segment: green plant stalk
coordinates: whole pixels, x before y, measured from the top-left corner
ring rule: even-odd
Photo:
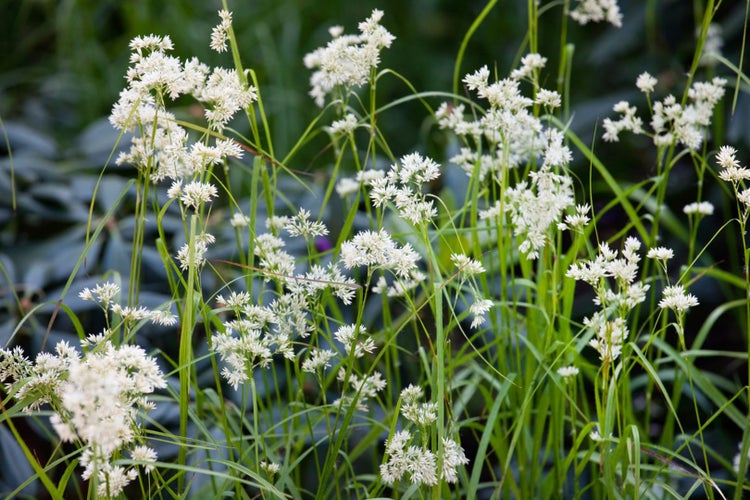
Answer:
[[[192,354],[192,336],[194,328],[195,316],[194,302],[197,298],[195,289],[199,266],[197,265],[195,251],[197,235],[197,215],[191,215],[188,239],[188,258],[187,281],[181,318],[178,366],[180,387],[179,395],[180,419],[180,437],[185,440],[187,436],[187,428],[190,404],[190,393],[193,363]],[[179,447],[177,465],[186,465],[186,446],[183,442]],[[182,473],[178,477],[178,492],[183,492],[185,479]]]
[[[438,404],[438,415],[436,424],[437,430],[437,441],[439,449],[442,449],[443,438],[445,434],[445,406],[446,402],[445,389],[446,380],[445,369],[445,351],[448,346],[446,340],[443,322],[443,284],[440,278],[436,278],[433,283],[434,312],[435,316],[436,340],[436,357],[435,384],[436,394],[435,398]],[[432,490],[434,500],[440,500],[441,496],[441,480]],[[441,452],[438,457],[437,466],[438,471],[442,470],[443,455]],[[439,272],[436,268],[435,273]]]
[[[748,464],[748,454],[750,451],[750,426],[745,425],[743,429],[742,443],[740,449],[740,458],[738,474],[734,495],[734,500],[740,500],[743,496],[743,486]],[[748,248],[747,238],[746,234],[748,213],[747,209],[740,208],[738,203],[739,216],[740,232],[740,237],[742,244],[743,267],[744,271],[745,289],[746,296],[750,296],[750,253],[750,248]],[[745,300],[745,317],[746,325],[750,324],[750,300]],[[750,333],[746,337],[747,359],[750,360]],[[750,385],[747,385],[745,389],[747,393],[747,397],[746,404],[750,399]],[[747,372],[748,380],[750,380],[750,361],[747,364]],[[750,420],[750,404],[747,404],[747,416],[749,422]]]
[[[469,41],[475,32],[487,16],[497,3],[497,0],[490,0],[473,22],[467,31],[463,38],[458,52],[456,58],[456,62],[454,66],[452,92],[455,96],[459,94],[459,87],[461,67],[464,55],[467,49]]]

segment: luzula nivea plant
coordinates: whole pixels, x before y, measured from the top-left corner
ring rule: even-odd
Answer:
[[[134,38],[126,85],[109,118],[130,144],[115,163],[135,166],[138,173],[132,273],[126,301],[111,281],[80,292],[80,299],[97,302],[104,313],[105,331],[84,338],[78,350],[63,342],[31,362],[20,349],[0,349],[0,378],[25,411],[51,410],[50,426],[76,457],[96,496],[123,496],[140,481],[143,494],[185,496],[472,498],[482,495],[512,498],[648,496],[665,491],[701,491],[709,497],[724,496],[712,474],[711,443],[702,434],[719,415],[741,423],[742,411],[696,368],[695,359],[704,353],[689,321],[705,300],[695,283],[713,270],[695,271],[709,248],[697,245],[699,226],[718,209],[702,197],[712,120],[729,83],[719,76],[702,83],[691,76],[683,96],[658,96],[666,84],[644,71],[635,82],[649,115],[635,102],[620,101],[602,122],[601,147],[620,147],[627,132],[648,137],[655,151],[655,179],[622,186],[560,116],[571,117],[562,60],[556,83],[535,34],[542,12],[530,1],[528,51],[506,74],[490,63],[461,77],[464,94],[416,93],[405,98],[426,104],[431,132],[449,140],[443,157],[422,150],[392,151],[380,126],[386,107],[378,101],[379,80],[395,73],[381,69],[381,51],[396,45],[396,37],[381,24],[385,14],[376,9],[349,35],[338,25],[329,30],[332,39],[303,58],[311,73],[309,98],[321,113],[286,158],[277,157],[255,72],[242,69],[229,10],[223,9],[209,39],[214,52],[231,52],[235,67],[227,69],[169,55],[174,46],[167,35]],[[143,226],[158,225],[156,245],[174,301],[156,310],[139,306]],[[749,175],[728,145],[716,154],[719,178],[733,195],[743,235],[750,204]],[[560,11],[580,25],[597,22],[619,27],[626,22],[616,0],[561,1]],[[675,213],[668,206],[667,176],[688,158],[700,176],[696,200]],[[333,169],[307,178],[297,170],[296,155],[318,134],[330,142],[320,156],[332,153]],[[139,330],[153,325],[178,327],[177,354],[150,355],[137,345]],[[179,403],[179,431],[173,435],[146,419],[156,390]],[[601,229],[604,214],[622,206],[628,224],[609,233]],[[314,202],[298,202],[280,179],[291,173]],[[177,214],[180,237],[169,242],[161,225],[166,212]],[[750,432],[745,432],[731,471],[747,468]],[[689,391],[696,427],[680,418],[681,398]],[[175,456],[156,463],[155,439],[174,445]],[[663,240],[684,223],[688,250]],[[188,119],[175,105],[186,100],[201,107]],[[249,188],[233,185],[233,168],[247,176]],[[178,383],[172,392],[160,367],[168,367]],[[232,121],[244,113],[250,139]],[[686,477],[695,482],[685,490],[678,482]],[[742,237],[745,270],[750,257]]]

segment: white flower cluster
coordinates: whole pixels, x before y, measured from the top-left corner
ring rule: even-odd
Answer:
[[[309,336],[311,329],[307,319],[308,301],[302,294],[287,293],[281,295],[266,306],[255,305],[250,294],[233,294],[228,300],[220,296],[217,299],[218,305],[229,305],[236,317],[223,322],[224,331],[214,333],[212,347],[224,364],[221,374],[234,389],[247,380],[255,368],[269,366],[275,353],[290,359],[295,359],[292,343],[295,338]]]
[[[168,311],[162,310],[151,310],[142,306],[123,306],[115,300],[120,295],[120,286],[112,282],[105,282],[96,285],[93,289],[86,287],[78,294],[79,298],[83,300],[99,303],[104,311],[110,311],[121,318],[122,321],[128,326],[139,321],[146,319],[150,320],[152,323],[164,326],[174,326],[177,322],[177,317]]]
[[[462,254],[454,254],[451,254],[451,260],[457,268],[455,275],[459,282],[459,286],[467,285],[473,297],[473,301],[470,306],[469,311],[473,317],[471,328],[477,328],[485,322],[485,315],[491,308],[494,304],[492,300],[488,299],[483,296],[475,279],[476,275],[484,273],[485,269],[481,262]]]
[[[620,256],[616,250],[612,250],[606,242],[599,245],[599,252],[595,259],[573,263],[565,276],[585,282],[594,288],[596,295],[594,302],[601,308],[589,318],[584,318],[584,325],[595,333],[595,337],[590,341],[590,345],[598,352],[601,360],[611,362],[619,357],[622,347],[629,333],[625,319],[629,311],[645,300],[649,285],[636,280],[640,258],[638,252],[642,244],[634,237],[628,237]]]
[[[577,0],[578,2],[575,8],[570,11],[570,17],[580,24],[585,25],[590,22],[597,22],[606,21],[618,28],[622,26],[622,14],[618,5],[617,0]]]
[[[482,220],[501,225],[500,217],[509,216],[515,236],[521,239],[520,250],[530,259],[537,258],[540,250],[548,240],[549,229],[561,222],[564,211],[574,203],[573,183],[564,170],[572,159],[572,153],[564,143],[564,134],[558,130],[547,128],[532,110],[534,105],[543,105],[551,110],[560,104],[561,98],[556,92],[538,88],[539,71],[545,66],[546,59],[538,54],[528,54],[522,59],[520,68],[513,71],[510,78],[489,83],[490,72],[486,65],[462,80],[469,90],[475,91],[480,99],[486,99],[490,107],[477,119],[466,119],[464,105],[442,104],[436,113],[439,127],[452,130],[467,144],[450,161],[460,166],[469,175],[477,175],[480,181],[490,178],[500,184],[504,183],[506,169],[523,165],[532,166],[540,165],[538,170],[531,169],[528,180],[521,180],[501,194],[506,200],[481,212]],[[536,92],[536,100],[521,95],[519,86],[522,79],[530,80]]]
[[[677,101],[676,97],[671,95],[653,104],[651,123],[654,144],[658,146],[668,146],[676,142],[692,150],[696,150],[701,146],[706,128],[710,125],[714,108],[724,95],[726,80],[715,76],[711,82],[695,82],[688,91],[688,103],[684,105]],[[604,131],[603,140],[611,142],[619,141],[619,134],[624,131],[630,131],[636,134],[644,133],[641,119],[636,116],[637,109],[625,101],[620,101],[612,109],[621,115],[617,120],[606,118],[603,122]],[[636,85],[643,92],[647,94],[653,91],[656,81],[650,74],[644,73],[638,77]]]
[[[218,12],[218,14],[221,20],[219,24],[214,27],[212,31],[211,37],[210,48],[220,53],[227,50],[228,31],[231,27],[232,21],[232,13],[223,9]]]
[[[345,352],[347,356],[353,356],[356,358],[362,358],[366,353],[370,354],[374,352],[377,347],[373,338],[367,335],[367,330],[365,326],[359,326],[352,324],[350,325],[344,325],[338,328],[334,334],[334,338],[341,343],[344,347]]]
[[[213,347],[225,364],[221,374],[235,389],[248,378],[254,368],[268,366],[276,354],[291,360],[297,358],[292,345],[296,340],[308,338],[313,329],[308,316],[320,294],[328,290],[346,305],[351,305],[358,287],[352,278],[344,276],[336,263],[332,262],[325,266],[314,264],[303,274],[295,274],[295,261],[293,256],[283,250],[286,242],[277,235],[283,228],[291,235],[311,237],[327,234],[327,228],[320,222],[310,221],[308,212],[303,209],[295,217],[279,217],[266,222],[272,232],[259,235],[255,240],[255,253],[259,258],[259,268],[263,273],[266,280],[274,280],[285,290],[267,305],[258,305],[247,292],[233,292],[227,297],[219,296],[216,301],[220,307],[231,310],[234,317],[223,322],[224,331],[215,334]],[[303,364],[303,371],[312,372],[328,367],[336,355],[335,351],[312,348]],[[375,346],[373,340],[357,337],[353,331],[347,335],[342,331],[339,339],[344,345],[345,351],[358,357],[365,352],[372,352]],[[360,328],[360,334],[364,334],[364,328]]]
[[[523,240],[518,248],[523,253],[530,259],[538,258],[539,252],[549,240],[548,229],[552,226],[556,227],[566,209],[575,203],[572,180],[568,176],[555,173],[547,167],[543,167],[539,172],[530,172],[530,185],[523,181],[506,191],[506,202],[505,209],[509,216],[514,229],[514,234]]]
[[[9,391],[18,389],[14,396],[20,401],[31,401],[24,411],[31,411],[47,403],[51,404],[53,413],[49,420],[62,441],[81,444],[82,450],[79,460],[84,480],[96,481],[98,498],[112,498],[118,496],[126,485],[139,476],[136,467],[126,468],[112,463],[126,449],[135,461],[156,462],[156,451],[137,443],[143,440],[142,429],[137,422],[139,410],[147,411],[155,407],[146,395],[166,386],[166,381],[154,359],[138,346],[124,345],[117,347],[97,336],[93,336],[81,343],[90,348],[84,356],[64,342],[57,343],[55,354],[39,353],[34,364],[25,358],[20,348],[10,350],[0,349],[0,380],[12,379],[6,386]],[[146,465],[145,472],[149,473],[153,466]]]
[[[191,95],[206,107],[204,114],[209,128],[220,133],[238,110],[244,109],[257,99],[255,89],[244,84],[235,70],[220,68],[212,69],[194,58],[184,62],[167,54],[173,47],[170,37],[149,36],[132,39],[131,65],[127,72],[128,86],[122,92],[110,115],[110,122],[119,130],[134,132],[130,150],[118,157],[117,164],[133,164],[144,170],[156,181],[167,178],[175,180],[195,177],[208,166],[217,164],[227,157],[242,157],[242,149],[232,140],[217,140],[214,145],[204,142],[190,143],[187,130],[177,123],[174,116],[166,109],[165,100]]]
[[[747,188],[747,181],[750,180],[750,169],[743,167],[736,158],[737,151],[733,147],[725,145],[721,147],[719,152],[716,155],[716,159],[722,169],[719,173],[719,178],[731,184],[735,194],[742,207],[742,211],[741,216],[746,219],[750,210],[750,188]]]
[[[410,385],[401,391],[401,414],[408,420],[423,428],[436,423],[438,406],[436,402],[421,402],[425,394],[420,386]]]
[[[194,245],[192,246],[187,242],[181,247],[176,256],[182,270],[189,270],[191,266],[200,267],[204,265],[206,260],[206,255],[209,246],[215,242],[215,237],[208,233],[202,233],[196,236]]]
[[[385,176],[371,178],[369,182],[369,194],[374,206],[379,207],[389,202],[394,204],[400,216],[414,224],[426,223],[438,214],[432,202],[428,200],[422,192],[423,185],[436,179],[440,176],[440,166],[430,158],[423,157],[416,152],[402,157],[399,163],[393,164]]]
[[[463,449],[458,442],[446,437],[443,438],[437,454],[426,447],[412,444],[413,438],[412,433],[407,430],[401,430],[391,437],[386,446],[387,461],[380,465],[380,475],[385,483],[392,484],[407,475],[414,485],[437,486],[439,479],[454,484],[458,478],[458,468],[469,463]],[[401,391],[401,412],[404,417],[418,426],[425,432],[429,426],[435,423],[437,418],[437,403],[422,403],[423,392],[420,387],[410,385]],[[442,468],[438,470],[438,458],[442,459]]]
[[[682,316],[689,308],[697,306],[699,304],[697,299],[694,295],[687,293],[682,285],[667,286],[663,291],[662,298],[658,305],[663,309],[672,309],[678,316]]]
[[[503,168],[511,168],[534,161],[539,157],[544,157],[547,163],[554,166],[564,166],[570,159],[570,151],[557,140],[557,136],[549,134],[538,117],[534,116],[530,109],[536,102],[551,108],[560,103],[560,96],[555,92],[538,88],[535,77],[547,60],[537,54],[529,54],[522,59],[522,68],[513,71],[511,78],[489,83],[490,72],[486,65],[472,74],[466,75],[463,81],[469,90],[476,91],[478,97],[487,101],[490,106],[477,120],[465,117],[465,106],[442,103],[435,115],[441,128],[451,130],[468,144],[474,143],[475,147],[464,147],[450,161],[460,166],[471,176],[478,167],[479,178],[483,180],[489,175],[499,179]],[[521,79],[530,77],[537,92],[537,101],[522,95],[519,87]],[[480,153],[482,140],[490,144],[489,153]]]
[[[332,402],[332,406],[339,406],[343,408],[353,406],[360,411],[367,411],[366,401],[376,398],[377,392],[381,391],[386,387],[387,383],[380,372],[374,371],[370,374],[360,376],[355,373],[347,373],[346,369],[340,368],[337,374],[337,380],[343,384],[348,384],[348,389],[345,387],[342,391],[343,395],[339,398]]]
[[[308,69],[315,69],[310,79],[312,89],[308,94],[314,98],[317,105],[321,107],[325,104],[325,97],[341,87],[345,93],[365,84],[370,76],[371,70],[379,65],[381,49],[390,47],[395,37],[379,24],[384,12],[374,9],[368,19],[358,24],[360,35],[343,34],[343,28],[338,26],[330,28],[329,32],[333,38],[325,47],[321,47],[305,56],[304,63]]]
[[[404,279],[413,278],[418,271],[417,264],[420,257],[408,242],[400,247],[387,231],[382,229],[378,231],[363,231],[358,233],[351,239],[344,242],[341,246],[340,257],[346,269],[365,266],[387,270]]]

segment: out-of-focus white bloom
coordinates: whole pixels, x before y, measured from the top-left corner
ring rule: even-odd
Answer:
[[[342,383],[347,382],[349,387],[345,387],[341,397],[332,403],[334,405],[354,405],[358,411],[367,411],[367,401],[376,397],[377,393],[381,391],[385,388],[387,383],[380,372],[375,371],[370,374],[361,377],[355,373],[350,373],[347,380],[346,369],[340,368],[337,374],[337,380]]]
[[[606,21],[618,28],[622,26],[622,14],[618,5],[617,0],[578,0],[576,7],[570,11],[570,17],[583,26],[590,22],[597,22]]]
[[[250,222],[250,217],[245,215],[238,212],[234,212],[230,220],[230,224],[234,227],[247,227]]]
[[[705,42],[702,53],[701,52],[700,64],[704,66],[709,66],[715,64],[721,56],[721,50],[724,42],[723,37],[723,31],[721,25],[714,23],[710,23],[707,30]]]
[[[340,179],[335,188],[337,193],[340,197],[344,198],[349,195],[357,193],[360,190],[361,183],[357,180],[351,178],[345,177]]]
[[[561,95],[557,92],[552,90],[544,89],[539,89],[536,95],[536,103],[550,109],[554,109],[560,107],[562,103],[562,99]]]
[[[548,59],[537,53],[529,53],[522,57],[521,62],[521,67],[512,71],[510,77],[515,80],[521,80],[530,77],[544,67]]]
[[[259,463],[260,468],[265,470],[268,474],[273,476],[279,472],[281,468],[280,464],[272,462],[263,461]]]
[[[579,370],[577,367],[570,365],[572,366],[566,366],[562,367],[557,370],[557,374],[561,376],[562,378],[567,380],[571,379],[579,374]]]
[[[348,113],[341,119],[333,122],[330,127],[330,132],[335,135],[338,134],[349,134],[355,130],[358,124],[356,116],[352,113]]]
[[[636,86],[642,93],[649,94],[653,92],[657,83],[657,79],[647,72],[642,72],[638,77],[636,81]]]
[[[589,433],[589,438],[596,443],[600,443],[604,442],[604,438],[602,437],[598,427],[596,427]]]
[[[683,212],[688,215],[692,215],[696,214],[702,216],[706,216],[713,215],[714,211],[714,207],[713,204],[707,201],[703,201],[701,202],[693,202],[687,205],[683,208]]]

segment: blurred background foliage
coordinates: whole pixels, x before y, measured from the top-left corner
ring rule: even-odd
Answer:
[[[74,298],[78,291],[97,282],[104,273],[115,272],[128,279],[135,192],[128,183],[135,175],[131,168],[108,166],[93,206],[93,222],[107,221],[73,283],[67,281],[85,247],[92,195],[101,171],[119,140],[106,118],[123,85],[129,57],[128,43],[135,35],[170,34],[178,57],[196,57],[209,65],[232,66],[231,56],[210,51],[209,36],[221,4],[216,0],[4,0],[4,13],[0,18],[0,107],[4,136],[0,147],[0,345],[23,344],[32,353],[74,334],[69,321],[49,303],[69,291],[71,310],[83,318],[87,331],[96,332],[95,314],[86,322],[89,305]],[[480,0],[232,0],[229,4],[245,67],[256,70],[278,157],[284,156],[320,111],[307,94],[310,73],[302,64],[303,55],[328,42],[328,27],[340,23],[351,34],[374,7],[386,11],[382,24],[397,37],[391,49],[384,52],[381,68],[390,68],[407,78],[418,91],[451,91],[456,55],[464,35],[487,3]],[[589,144],[601,135],[600,121],[611,114],[613,104],[624,99],[638,104],[645,117],[645,101],[634,85],[637,75],[646,70],[658,77],[657,99],[671,92],[681,96],[695,49],[697,24],[706,2],[699,0],[621,0],[624,26],[568,24],[568,42],[574,45],[570,103],[571,128]],[[527,1],[500,0],[471,38],[460,72],[461,76],[486,64],[503,78],[527,51]],[[396,157],[418,149],[445,163],[453,147],[416,100],[385,111],[378,122]],[[750,143],[750,98],[741,91],[733,110],[735,76],[719,64],[701,68],[697,80],[720,74],[730,81],[709,149],[730,141],[745,164]],[[598,141],[595,150],[617,179],[637,183],[654,175],[655,149],[647,138],[622,136],[622,142],[604,147]],[[553,88],[560,50],[560,1],[541,1],[538,51],[548,58],[548,87]],[[723,56],[738,63],[745,15],[743,2],[721,2],[716,19],[723,32]],[[154,248],[144,250],[143,305],[152,306],[169,301],[160,258]],[[3,439],[0,448],[0,493],[29,475],[13,448],[13,439]],[[321,137],[294,157],[293,169],[323,173],[333,160]],[[675,213],[695,197],[693,166],[685,156],[685,174],[676,175],[670,202]],[[411,93],[399,79],[389,77],[379,81],[378,96],[380,105]],[[601,219],[600,235],[607,237],[620,229],[622,220],[614,213]],[[162,332],[150,331],[138,343],[169,352]],[[724,350],[746,342],[735,323],[721,341]],[[588,166],[578,154],[573,164],[587,197]],[[167,223],[168,238],[182,233],[179,218]],[[664,243],[678,249],[685,243],[667,233]],[[701,237],[704,244],[724,221],[718,220]],[[720,200],[717,185],[704,190],[710,200]],[[713,255],[714,262],[735,259],[718,249]],[[19,321],[39,303],[41,308],[19,328]],[[590,192],[606,196],[605,190],[595,183]],[[724,292],[714,294],[718,303],[728,300]],[[738,366],[713,367],[726,374]],[[428,100],[436,109],[441,99]],[[170,241],[175,249],[183,242]]]

